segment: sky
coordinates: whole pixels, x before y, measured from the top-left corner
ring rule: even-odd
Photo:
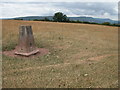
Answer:
[[[33,16],[52,16],[57,12],[62,12],[68,16],[70,17],[74,17],[85,16],[99,18],[109,18],[113,20],[117,20],[118,18],[118,1],[120,0],[109,0],[109,3],[108,0],[3,0],[1,1],[0,2],[0,18],[12,18],[16,17]]]

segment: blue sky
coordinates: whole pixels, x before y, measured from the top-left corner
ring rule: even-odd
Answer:
[[[109,0],[109,2],[105,2],[105,0],[97,0],[97,2],[94,0],[89,0],[89,3],[88,0],[84,0],[84,2],[79,0],[61,0],[44,0],[45,1],[39,0],[3,0],[1,1],[0,2],[0,9],[1,15],[0,13],[0,18],[11,18],[15,17],[30,16],[51,16],[56,12],[62,12],[68,16],[72,17],[72,16],[76,17],[81,16],[87,16],[99,18],[109,18],[115,20],[117,20],[118,16],[118,0]]]

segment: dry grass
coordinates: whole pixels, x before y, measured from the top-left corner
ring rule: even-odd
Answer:
[[[20,87],[24,88],[29,87],[34,88],[38,87],[41,88],[45,87],[50,88],[65,88],[71,87],[78,88],[111,88],[118,87],[118,32],[118,28],[116,27],[109,26],[95,25],[85,24],[63,23],[48,22],[32,21],[27,21],[7,20],[3,20],[3,30],[3,50],[10,50],[14,49],[17,44],[18,38],[18,30],[20,25],[32,25],[33,30],[35,39],[36,46],[38,47],[42,47],[46,48],[50,50],[50,53],[44,56],[39,57],[34,59],[26,59],[14,58],[3,55],[3,87],[11,88],[20,88]]]

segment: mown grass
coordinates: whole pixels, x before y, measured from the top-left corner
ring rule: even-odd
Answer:
[[[14,49],[17,44],[18,38],[18,29],[20,25],[32,25],[35,41],[36,46],[40,48],[44,48],[49,49],[49,53],[46,55],[35,58],[15,58],[3,55],[3,68],[2,66],[3,72],[3,87],[10,88],[8,87],[19,88],[23,87],[21,88],[29,87],[33,88],[38,87],[36,88],[41,88],[45,87],[52,88],[56,87],[57,88],[69,88],[67,87],[76,88],[111,88],[118,87],[118,53],[118,29],[117,27],[107,26],[97,25],[81,24],[65,23],[45,22],[35,21],[31,21],[3,20],[3,51],[7,50],[11,50]],[[102,59],[98,57],[103,56]],[[92,61],[91,58],[95,58]]]

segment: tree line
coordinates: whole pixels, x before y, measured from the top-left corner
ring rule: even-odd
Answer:
[[[98,24],[99,25],[117,26],[120,27],[120,25],[119,24],[112,24],[110,22],[104,22],[105,23],[87,22],[87,21],[79,21],[78,19],[77,21],[71,20],[67,17],[68,16],[62,13],[62,12],[58,12],[54,14],[54,16],[53,17],[52,20],[49,19],[49,18],[46,17],[44,19],[33,19],[33,21],[51,21],[51,22],[67,22],[67,23],[85,23],[85,24]],[[23,19],[19,19],[19,20],[23,20]],[[18,19],[17,19],[18,20]]]

